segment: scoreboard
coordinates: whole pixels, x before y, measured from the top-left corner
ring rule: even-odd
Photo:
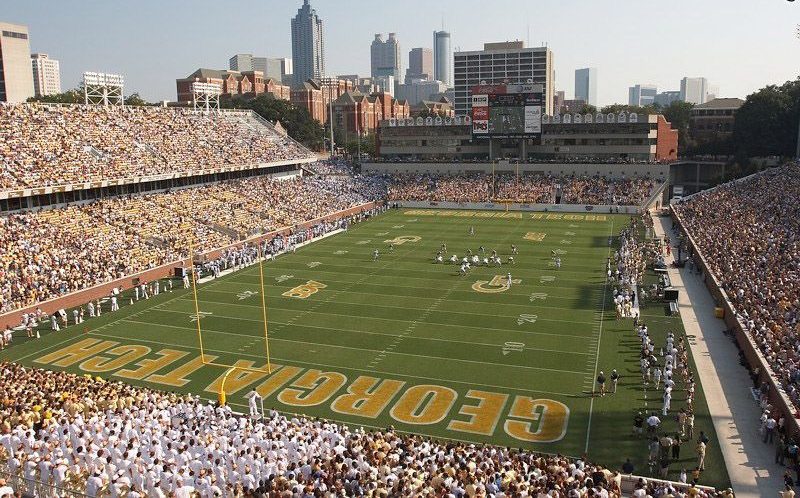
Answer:
[[[512,85],[481,85],[473,87],[471,100],[472,108],[472,133],[474,138],[539,138],[541,134],[541,123],[543,99],[543,92],[542,85],[526,84]]]

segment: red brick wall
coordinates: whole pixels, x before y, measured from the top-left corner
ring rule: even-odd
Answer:
[[[657,115],[657,130],[656,159],[659,161],[668,161],[677,160],[678,142],[678,131],[673,129],[670,123],[665,119],[663,115]]]
[[[188,265],[189,261],[185,259],[168,263],[153,269],[127,276],[117,280],[102,284],[43,302],[38,304],[0,315],[0,331],[7,326],[15,327],[20,324],[22,313],[35,311],[38,305],[45,312],[51,314],[59,309],[67,309],[84,304],[91,300],[109,296],[114,287],[120,287],[126,290],[132,288],[135,278],[146,282],[171,276],[175,267]],[[208,251],[201,256],[201,260],[212,259],[220,255],[224,250],[235,247],[239,247],[245,243],[255,243],[272,238],[277,235],[289,233],[293,228],[306,228],[314,225],[322,221],[334,220],[350,216],[371,209],[377,205],[371,202],[302,223],[296,227],[287,227],[254,237],[226,246]]]

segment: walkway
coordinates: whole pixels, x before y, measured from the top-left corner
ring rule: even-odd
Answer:
[[[703,388],[731,482],[737,498],[754,497],[774,497],[783,487],[782,477],[785,469],[774,463],[775,446],[764,444],[758,431],[760,411],[750,392],[752,382],[746,370],[739,364],[737,347],[722,331],[727,328],[724,322],[714,316],[715,304],[700,276],[690,274],[688,270],[669,267],[668,273],[674,288],[679,290],[679,305],[681,318],[687,334],[696,338],[689,342]],[[655,216],[654,221],[656,235],[662,238],[665,233],[674,241],[671,218]]]

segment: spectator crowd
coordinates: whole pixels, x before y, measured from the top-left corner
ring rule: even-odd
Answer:
[[[621,497],[622,475],[587,461],[508,448],[453,442],[443,443],[425,437],[401,434],[390,428],[374,432],[317,419],[287,417],[271,411],[266,417],[247,418],[233,413],[229,407],[206,403],[196,397],[169,394],[92,377],[25,367],[11,363],[0,363],[0,400],[0,464],[6,468],[20,492],[32,491],[32,482],[76,490],[92,498],[100,496],[155,497],[175,496],[184,497],[240,496],[273,497],[395,496],[424,497]],[[642,480],[635,484],[634,496],[712,496],[697,487]]]
[[[72,183],[146,176],[309,157],[310,152],[290,139],[265,126],[252,115],[245,113],[204,114],[185,109],[131,106],[51,106],[35,104],[0,105],[0,190],[40,187]]]
[[[414,200],[442,202],[484,202],[499,200],[523,203],[535,203],[550,204],[555,203],[560,194],[560,203],[569,204],[616,205],[641,205],[653,192],[657,185],[655,181],[648,179],[628,179],[616,180],[599,177],[587,177],[501,174],[493,175],[485,173],[477,173],[453,175],[435,175],[427,174],[396,174],[385,177],[388,187],[388,200],[393,201],[405,201]]]
[[[674,207],[683,227],[691,236],[714,276],[726,292],[733,305],[737,317],[754,340],[769,363],[796,407],[800,407],[800,268],[800,164],[790,163],[741,180],[722,185],[713,190],[696,195]]]
[[[254,177],[168,192],[103,199],[87,204],[0,217],[0,244],[4,249],[0,254],[0,312],[6,312],[186,257],[191,243],[198,253],[231,244],[253,235],[299,224],[376,199],[381,191],[364,178],[337,178],[297,177],[283,180],[264,177]]]

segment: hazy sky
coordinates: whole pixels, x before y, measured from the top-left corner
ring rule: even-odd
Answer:
[[[780,83],[800,76],[800,42],[795,33],[800,19],[800,1],[774,0],[479,0],[409,0],[386,2],[359,0],[311,0],[325,24],[327,74],[369,74],[369,46],[376,32],[397,32],[407,68],[407,51],[416,46],[432,46],[432,31],[443,26],[452,33],[453,49],[480,50],[484,42],[530,38],[531,47],[546,43],[554,52],[557,90],[565,90],[569,98],[574,92],[574,69],[597,66],[599,103],[627,102],[627,87],[635,83],[655,83],[661,90],[677,90],[682,76],[704,76],[720,88],[720,96],[743,96],[767,84]],[[201,0],[0,0],[0,20],[29,25],[32,51],[46,52],[61,61],[62,88],[76,87],[84,70],[120,73],[126,77],[126,93],[137,91],[148,100],[175,99],[175,78],[184,77],[199,67],[226,69],[229,56],[242,51],[272,57],[291,57],[290,22],[303,0],[231,0],[226,2]]]

